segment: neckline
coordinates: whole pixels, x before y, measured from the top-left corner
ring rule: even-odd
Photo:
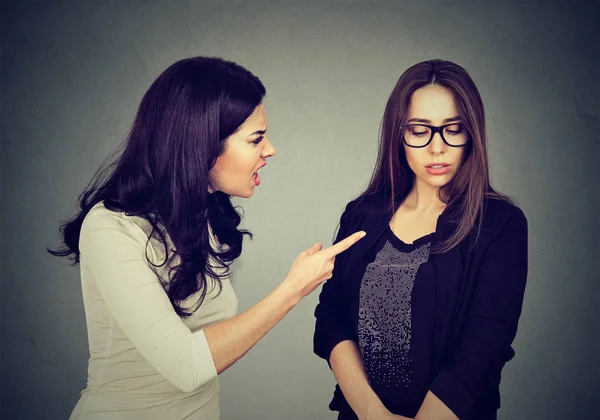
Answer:
[[[397,249],[405,251],[409,251],[417,248],[425,244],[432,242],[434,237],[436,233],[435,231],[427,234],[415,239],[412,243],[407,243],[395,235],[388,223],[386,228],[388,239]]]

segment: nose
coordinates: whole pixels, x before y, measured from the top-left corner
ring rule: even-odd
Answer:
[[[429,147],[430,153],[435,154],[440,154],[445,152],[447,147],[443,140],[441,136],[441,133],[437,132],[438,133],[435,133],[429,145]]]
[[[276,150],[275,149],[267,137],[266,136],[263,140],[264,144],[264,147],[261,154],[263,158],[266,158],[274,156],[276,154]]]

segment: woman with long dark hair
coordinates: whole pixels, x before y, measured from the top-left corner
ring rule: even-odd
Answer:
[[[512,200],[490,187],[483,103],[474,82],[463,68],[449,61],[431,60],[412,65],[399,79],[388,101],[382,121],[378,158],[371,181],[366,191],[348,205],[341,218],[338,239],[357,229],[368,231],[368,237],[337,260],[332,279],[324,284],[316,310],[315,353],[328,361],[338,383],[329,409],[340,411],[338,419],[362,419],[493,420],[500,405],[499,386],[502,367],[515,355],[512,347],[522,306],[527,274],[527,220]]]
[[[249,197],[260,183],[259,171],[276,152],[266,136],[267,123],[263,100],[266,91],[259,79],[239,65],[218,58],[197,57],[177,61],[159,76],[144,96],[123,151],[114,162],[100,169],[79,200],[80,212],[60,228],[65,242],[63,248],[49,252],[58,256],[70,256],[80,268],[90,352],[87,385],[71,415],[71,419],[220,419],[218,375],[238,360],[304,297],[331,276],[335,256],[365,235],[359,232],[324,251],[319,243],[299,255],[281,285],[256,305],[236,316],[237,299],[230,282],[229,265],[241,254],[243,236],[251,233],[238,229],[240,217],[230,202],[230,196]]]

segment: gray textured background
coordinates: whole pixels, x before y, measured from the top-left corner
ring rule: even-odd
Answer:
[[[57,244],[57,224],[75,210],[75,199],[104,158],[116,149],[126,134],[143,93],[158,74],[177,59],[197,55],[218,55],[238,62],[257,74],[267,86],[270,139],[279,152],[262,173],[263,183],[250,200],[238,200],[246,212],[243,225],[257,234],[236,264],[235,281],[242,310],[257,302],[280,282],[299,251],[319,240],[329,243],[344,205],[366,186],[374,163],[378,128],[386,100],[399,75],[415,62],[440,56],[463,65],[476,81],[486,104],[492,179],[496,188],[517,198],[530,222],[530,271],[525,303],[515,347],[517,356],[503,371],[501,419],[600,419],[599,319],[595,304],[600,294],[598,268],[598,175],[600,113],[599,2],[381,2],[365,1],[289,2],[243,1],[231,2],[121,1],[37,2],[2,2],[1,249],[2,419],[66,419],[85,384],[88,351],[78,271],[45,252],[45,247]],[[325,362],[312,355],[313,311],[318,292],[308,297],[239,363],[221,376],[223,419],[334,419],[327,406],[335,382]]]

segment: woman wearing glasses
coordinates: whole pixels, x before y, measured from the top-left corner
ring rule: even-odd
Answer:
[[[474,82],[463,68],[449,61],[431,60],[414,65],[400,77],[390,97],[383,117],[379,153],[370,185],[360,197],[348,204],[342,216],[337,240],[358,229],[368,232],[368,237],[337,259],[332,279],[324,285],[316,311],[315,353],[328,361],[338,383],[329,409],[340,411],[338,419],[468,419],[494,420],[500,403],[499,388],[501,369],[515,355],[511,345],[515,336],[522,305],[527,273],[527,221],[521,210],[507,197],[490,187],[486,143],[484,107]]]

